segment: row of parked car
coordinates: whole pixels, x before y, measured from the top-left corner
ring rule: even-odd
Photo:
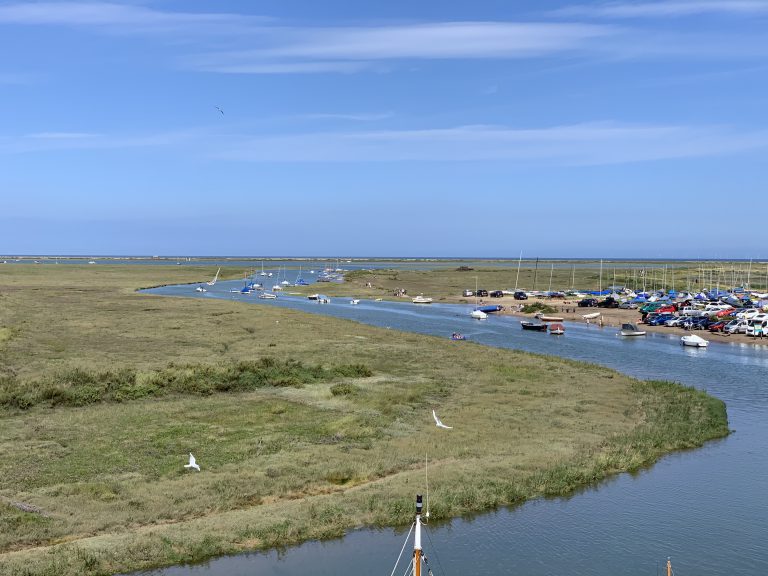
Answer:
[[[736,334],[741,333],[750,336],[757,336],[768,335],[768,313],[759,313],[745,317],[736,315],[745,313],[737,309],[732,309],[729,314],[723,314],[719,316],[701,315],[696,316],[686,315],[678,315],[671,312],[654,312],[647,315],[644,322],[650,326],[657,326],[678,327],[690,330],[708,330],[712,332],[720,332],[728,334]]]
[[[475,291],[468,289],[463,291],[463,297],[471,297],[475,296],[480,297],[485,297],[500,298],[504,296],[505,292],[501,290],[496,290],[490,291],[483,289],[479,289]],[[512,294],[515,300],[527,300],[528,298],[527,294],[523,291],[516,291]],[[509,292],[505,293],[509,295]]]

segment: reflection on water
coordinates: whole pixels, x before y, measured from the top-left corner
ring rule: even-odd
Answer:
[[[447,305],[417,306],[407,303],[361,301],[356,307],[341,298],[323,306],[298,297],[282,296],[279,300],[266,302],[251,296],[234,296],[242,300],[263,305],[286,307],[402,330],[446,337],[457,330],[478,343],[559,356],[601,364],[640,378],[672,380],[702,388],[727,401],[732,435],[698,450],[672,454],[650,469],[634,475],[624,474],[567,498],[530,502],[516,509],[502,510],[429,528],[427,547],[451,575],[515,574],[529,576],[561,575],[576,576],[654,575],[666,556],[673,557],[676,573],[700,576],[759,576],[768,574],[768,495],[768,349],[749,345],[715,344],[706,349],[691,349],[679,345],[679,337],[653,333],[642,339],[621,339],[614,328],[568,323],[565,338],[521,330],[517,318],[495,316],[481,322],[469,319],[467,306]],[[351,533],[342,540],[296,546],[280,556],[275,552],[226,557],[198,567],[177,567],[156,572],[163,575],[334,575],[343,573],[386,574],[393,564],[405,536],[399,530],[364,530]],[[202,297],[187,286],[156,289],[154,293],[192,297],[231,298],[230,283],[223,282]]]

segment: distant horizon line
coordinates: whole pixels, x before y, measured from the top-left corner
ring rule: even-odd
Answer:
[[[473,261],[516,261],[520,259],[527,262],[544,261],[553,261],[620,262],[754,262],[760,263],[768,261],[761,258],[724,258],[720,257],[708,258],[676,257],[557,257],[540,256],[536,257],[492,256],[334,256],[324,255],[290,256],[284,255],[262,256],[230,255],[183,255],[97,254],[16,254],[0,255],[0,259],[99,259],[122,260],[169,260],[184,261],[188,259],[197,261],[204,260],[334,260],[367,261]]]

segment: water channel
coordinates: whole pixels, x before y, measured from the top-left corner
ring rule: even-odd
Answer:
[[[668,455],[650,469],[633,475],[622,474],[566,498],[534,501],[512,509],[505,509],[429,527],[424,549],[431,551],[433,568],[438,575],[604,576],[657,574],[657,567],[671,555],[677,576],[768,576],[768,360],[768,347],[713,343],[707,350],[680,347],[678,337],[655,333],[640,339],[621,339],[616,329],[568,322],[565,337],[523,331],[514,317],[491,317],[482,323],[469,318],[467,306],[439,304],[417,306],[410,303],[364,301],[352,307],[348,299],[336,298],[329,304],[318,304],[303,297],[284,295],[273,301],[228,292],[242,282],[219,282],[205,294],[194,292],[194,286],[173,286],[154,289],[150,292],[170,296],[236,299],[259,305],[285,307],[398,330],[448,337],[454,330],[481,344],[553,355],[600,364],[642,379],[667,379],[702,388],[727,402],[732,435],[700,449]],[[338,540],[308,543],[280,552],[254,553],[216,559],[200,566],[179,566],[153,572],[157,576],[279,576],[357,574],[389,574],[406,534],[401,529],[357,530]]]

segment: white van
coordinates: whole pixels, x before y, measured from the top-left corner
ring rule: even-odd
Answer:
[[[748,321],[748,324],[746,330],[746,335],[755,337],[760,336],[768,336],[768,314],[761,314]]]

